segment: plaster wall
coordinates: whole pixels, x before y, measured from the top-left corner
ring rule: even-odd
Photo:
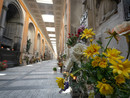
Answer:
[[[80,21],[82,13],[82,0],[71,0],[71,33],[75,33],[75,32],[80,25]],[[69,32],[68,31],[68,33],[69,33]]]
[[[104,23],[100,25],[101,26],[97,28],[96,33],[97,33],[96,36],[96,40],[99,40],[99,38],[102,42],[104,47],[105,46],[106,46],[108,42],[109,39],[104,39],[109,36],[111,35],[109,35],[105,33],[104,33],[107,29],[111,29],[111,30],[116,26],[123,23],[121,22],[124,22],[123,11],[123,6],[121,2],[119,5],[118,3],[118,12],[114,15],[109,18],[111,19],[109,19]],[[121,52],[122,50],[122,54],[121,55],[125,57],[127,56],[128,48],[126,40],[124,36],[120,36],[120,39],[118,44],[117,45],[117,41],[113,38],[109,46],[109,47],[114,48],[116,48],[120,50]],[[130,57],[129,58],[130,60]]]

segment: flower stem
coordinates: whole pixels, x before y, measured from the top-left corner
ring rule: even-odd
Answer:
[[[80,71],[84,69],[85,68],[81,68],[72,73],[75,74]]]
[[[112,39],[114,36],[112,36],[109,40],[104,51],[105,52]]]

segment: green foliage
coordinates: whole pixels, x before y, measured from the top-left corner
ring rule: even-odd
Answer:
[[[57,68],[55,67],[54,66],[53,71],[57,71]]]
[[[62,57],[64,59],[66,59],[66,54],[63,54]]]
[[[26,52],[29,52],[30,47],[32,43],[31,44],[31,39],[28,39],[27,42],[26,48]]]
[[[98,40],[99,41],[95,41],[100,45],[102,45],[102,42]]]
[[[66,44],[69,46],[73,46],[77,43],[78,37],[77,36],[73,36],[69,38],[68,39]]]
[[[29,57],[28,56],[24,56],[24,59],[26,62],[27,65],[29,62]]]
[[[83,71],[84,70],[79,68],[81,67],[78,67],[78,65],[75,61],[73,67],[71,71],[75,73],[71,73],[75,75],[73,76],[76,76],[78,79],[78,81],[72,79],[74,78],[70,77],[69,81],[70,79],[70,85],[74,91],[77,91],[75,92],[79,93],[81,92],[81,88],[83,92],[84,90],[84,92],[88,90],[87,89],[85,85],[87,83],[86,80],[87,79],[86,75],[86,71]],[[81,69],[83,72],[81,74]]]

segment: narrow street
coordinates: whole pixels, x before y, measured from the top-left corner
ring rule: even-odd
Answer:
[[[53,69],[54,66],[57,66],[57,61],[53,60],[54,61],[50,60],[51,61],[47,61],[39,62],[40,63],[24,66],[16,67],[12,68],[8,68],[8,69],[4,71],[0,71],[0,98],[71,98],[69,93],[65,94],[66,93],[59,94],[59,90],[60,90],[57,85],[56,81],[56,77],[61,77],[62,75],[58,69],[57,73],[54,73],[52,69]]]

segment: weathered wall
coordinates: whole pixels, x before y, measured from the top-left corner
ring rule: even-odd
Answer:
[[[106,43],[107,44],[109,39],[104,39],[109,36],[111,35],[109,35],[105,33],[104,33],[107,29],[111,29],[111,30],[116,26],[120,24],[124,21],[123,14],[123,6],[122,3],[118,4],[118,12],[117,13],[110,17],[110,19],[109,19],[104,23],[99,26],[96,30],[96,34],[97,32],[96,36],[96,40],[98,40],[100,37],[104,47],[105,45],[106,47]],[[109,46],[109,47],[114,48],[116,48],[120,50],[121,52],[122,50],[122,55],[126,57],[127,55],[128,48],[125,37],[124,36],[120,36],[119,44],[117,44],[116,40],[113,38]],[[129,58],[130,60],[130,57]]]
[[[80,21],[82,13],[82,0],[71,0],[71,33],[75,33],[76,29],[80,26]],[[68,31],[68,33],[69,33],[69,32]]]

